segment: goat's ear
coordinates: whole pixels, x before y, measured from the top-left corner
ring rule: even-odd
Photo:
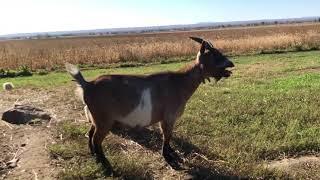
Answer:
[[[204,41],[201,43],[200,54],[204,54],[204,53],[206,49],[207,43]]]
[[[202,44],[204,40],[198,37],[188,37],[191,39],[201,44]]]

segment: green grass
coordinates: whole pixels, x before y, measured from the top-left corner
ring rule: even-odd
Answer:
[[[36,74],[32,76],[28,77],[6,78],[0,78],[0,83],[8,82],[9,81],[13,83],[17,87],[43,87],[47,88],[61,86],[70,83],[72,79],[70,75],[65,72],[52,72],[46,75],[38,75]],[[111,73],[118,74],[122,73],[127,74],[133,73],[134,74],[140,74],[151,73],[155,71],[168,70],[174,70],[180,67],[186,63],[176,63],[174,64],[166,64],[148,65],[141,67],[136,67],[116,68],[100,69],[88,70],[82,71],[85,78],[89,80],[94,78],[102,74],[106,74]]]
[[[320,72],[320,51],[305,52],[233,57],[236,67],[232,77],[217,83],[207,83],[199,88],[188,103],[184,114],[176,124],[174,146],[182,152],[189,150],[203,154],[209,159],[214,161],[205,162],[192,158],[190,154],[186,153],[187,164],[193,167],[200,167],[215,172],[219,175],[232,175],[259,178],[291,177],[283,172],[270,171],[262,167],[266,160],[273,160],[285,156],[292,156],[304,154],[320,153]],[[50,148],[51,154],[56,158],[62,158],[64,167],[69,170],[62,172],[60,177],[68,179],[77,178],[96,178],[103,177],[100,167],[94,163],[88,152],[86,139],[84,135],[87,127],[83,125],[72,125],[65,123],[59,125],[58,131],[64,135],[65,139]],[[121,177],[148,178],[152,177],[153,163],[160,160],[150,154],[136,153],[127,154],[120,151],[119,143],[109,138],[105,145],[105,149],[111,162]],[[32,86],[40,87],[62,86],[70,83],[71,78],[64,73],[51,73],[47,75],[9,79],[0,79],[0,83],[11,80],[17,87]],[[173,63],[141,67],[91,70],[84,71],[85,77],[91,78],[103,73],[129,73],[140,74],[156,72],[163,70],[174,70],[186,63]],[[303,178],[307,176],[308,170],[301,173],[297,172],[297,177]],[[313,172],[316,176],[320,176],[320,172]],[[196,177],[201,177],[200,171]]]

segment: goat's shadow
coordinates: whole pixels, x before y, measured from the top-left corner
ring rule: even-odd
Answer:
[[[112,133],[113,133],[124,138],[132,140],[136,142],[146,148],[156,152],[160,152],[162,144],[162,135],[160,131],[154,128],[152,129],[145,128],[133,129],[125,129],[116,127],[112,129]],[[202,163],[195,163],[189,162],[185,164],[189,167],[185,169],[189,176],[190,174],[190,179],[247,179],[242,177],[226,175],[218,172],[215,168],[211,168]],[[172,137],[171,141],[174,146],[173,147],[181,153],[182,158],[190,157],[193,153],[198,154],[202,154],[206,155],[200,148],[183,138],[177,137]]]

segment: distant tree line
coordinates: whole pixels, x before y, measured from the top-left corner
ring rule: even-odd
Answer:
[[[59,35],[51,35],[48,33],[43,33],[35,35],[33,35],[25,37],[16,37],[11,39],[42,39],[57,38],[62,37],[83,36],[98,36],[119,35],[129,34],[144,33],[150,33],[168,31],[185,31],[192,30],[213,29],[227,28],[234,27],[248,27],[261,26],[268,25],[289,24],[293,24],[311,22],[320,22],[320,17],[318,18],[313,19],[315,20],[285,20],[265,21],[261,21],[239,24],[241,23],[214,25],[215,26],[197,27],[191,27],[193,26],[188,27],[168,28],[158,28],[156,27],[152,29],[135,30],[121,31],[114,31],[100,32],[78,33],[72,33],[72,32]]]

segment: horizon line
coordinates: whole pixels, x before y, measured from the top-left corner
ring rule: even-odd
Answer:
[[[4,38],[6,36],[16,36],[21,35],[36,34],[55,33],[65,33],[79,31],[89,31],[108,30],[117,30],[121,29],[126,30],[124,29],[147,28],[165,27],[168,26],[183,26],[192,25],[211,24],[217,24],[221,23],[222,24],[226,23],[247,22],[252,22],[257,21],[259,22],[268,21],[287,20],[292,21],[302,19],[300,20],[307,19],[305,20],[311,19],[309,20],[313,19],[315,20],[319,18],[320,18],[320,14],[319,16],[306,16],[302,17],[282,18],[274,18],[254,19],[241,20],[229,21],[218,21],[198,22],[192,23],[172,24],[155,25],[145,26],[136,26],[120,27],[100,28],[76,29],[64,30],[52,31],[48,31],[28,32],[14,33],[4,34],[0,34],[0,38]]]

